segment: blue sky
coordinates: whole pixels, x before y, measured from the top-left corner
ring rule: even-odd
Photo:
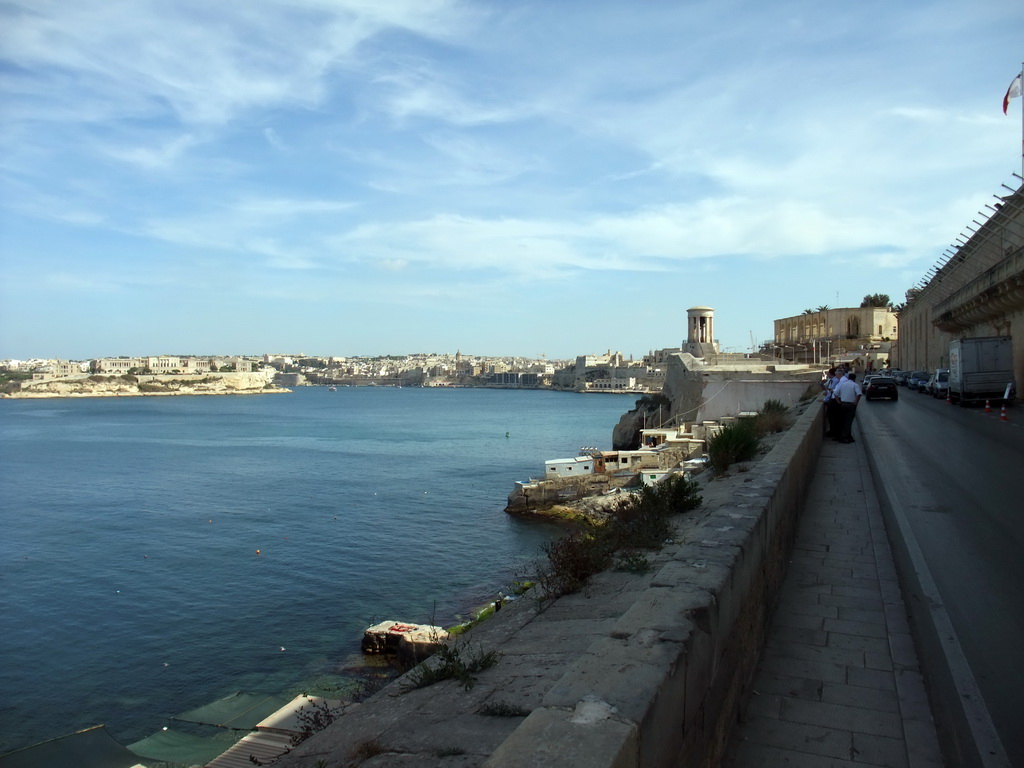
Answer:
[[[681,343],[688,306],[713,306],[718,340],[738,352],[772,335],[772,320],[821,305],[856,306],[866,293],[887,293],[897,302],[1005,184],[1021,171],[1021,101],[1003,116],[1001,99],[1024,58],[1024,2],[886,2],[513,0],[252,0],[0,0],[0,358],[292,352],[333,356],[436,352],[564,357],[616,349],[630,356]]]

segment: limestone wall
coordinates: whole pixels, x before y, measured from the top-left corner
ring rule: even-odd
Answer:
[[[704,401],[698,412],[699,421],[720,420],[724,417],[733,416],[744,411],[756,411],[761,409],[767,400],[777,400],[789,407],[796,405],[807,391],[809,386],[821,378],[819,373],[804,380],[713,379],[709,379],[704,385]]]
[[[800,365],[786,367],[762,364],[754,371],[748,363],[739,367],[707,365],[684,352],[669,357],[664,393],[671,401],[671,415],[677,423],[701,422],[707,420],[716,420],[742,412],[760,410],[767,399],[776,399],[788,405],[796,404],[810,385],[820,382],[821,369]]]
[[[625,768],[717,765],[753,674],[791,549],[797,521],[814,469],[822,435],[820,408],[812,404],[767,456],[746,472],[705,484],[703,508],[680,518],[674,540],[652,557],[653,569],[644,574],[610,571],[596,577],[586,590],[541,606],[527,596],[512,603],[458,642],[459,652],[467,661],[493,651],[501,654],[498,664],[479,673],[469,689],[453,679],[411,691],[407,674],[284,757],[278,765],[284,768],[321,764],[332,768],[357,763],[367,768],[446,765],[494,768]]]

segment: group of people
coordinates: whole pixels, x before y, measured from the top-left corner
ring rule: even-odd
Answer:
[[[821,382],[824,390],[826,436],[842,443],[853,443],[852,428],[857,406],[864,392],[856,379],[856,374],[845,367],[828,369],[826,378]]]

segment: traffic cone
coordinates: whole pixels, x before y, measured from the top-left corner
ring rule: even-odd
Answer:
[[[989,400],[986,400],[984,411],[986,413],[991,413],[992,411],[991,405]]]
[[[947,404],[952,404],[953,402],[951,398],[951,394],[949,390],[947,390],[947,394],[946,401]]]
[[[1000,417],[1000,421],[1008,421],[1007,407],[1005,403],[1004,403],[1001,409]]]

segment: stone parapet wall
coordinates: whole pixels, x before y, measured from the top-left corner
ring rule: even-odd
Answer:
[[[752,678],[789,557],[797,522],[816,464],[822,432],[820,407],[812,403],[773,450],[748,471],[704,484],[704,507],[679,519],[674,539],[651,557],[654,566],[646,575],[611,571],[598,575],[584,591],[541,605],[526,594],[457,643],[466,659],[496,650],[500,663],[478,674],[470,689],[453,680],[411,691],[407,674],[284,757],[278,766],[343,766],[356,762],[364,767],[441,765],[507,768],[548,767],[623,768],[718,765]]]

